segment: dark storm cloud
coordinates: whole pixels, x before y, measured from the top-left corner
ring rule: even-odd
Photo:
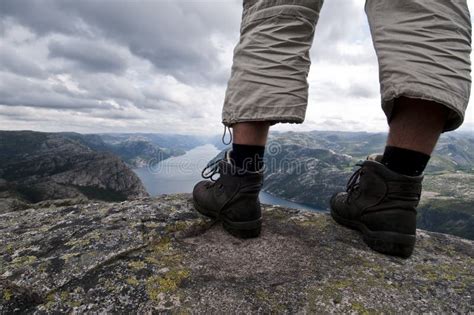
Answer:
[[[85,70],[103,72],[115,72],[123,70],[125,63],[106,47],[93,40],[104,38],[124,47],[137,57],[150,61],[159,73],[172,75],[180,81],[189,84],[206,85],[210,83],[225,85],[229,74],[229,67],[222,67],[222,62],[212,36],[216,35],[234,44],[238,37],[240,19],[241,1],[187,1],[165,0],[160,1],[80,0],[2,0],[0,6],[0,17],[8,17],[29,28],[40,37],[52,34],[63,34],[73,39],[63,42],[57,41],[50,43],[51,57],[63,57],[74,61]],[[317,30],[315,55],[316,59],[339,58],[335,47],[340,40],[353,37],[354,27],[348,27],[349,23],[354,23],[354,6],[346,0],[334,0],[325,2]]]
[[[242,0],[0,0],[0,116],[7,107],[10,113],[21,113],[10,120],[11,127],[22,120],[44,118],[44,123],[36,125],[49,129],[50,121],[67,121],[78,126],[83,122],[85,127],[108,119],[111,125],[104,124],[99,128],[126,128],[130,131],[140,129],[180,128],[186,133],[193,121],[193,131],[219,125],[223,94],[230,71],[232,49],[238,39]],[[318,86],[313,91],[330,101],[337,96],[356,98],[372,98],[377,96],[378,90],[363,84],[367,76],[357,75],[360,82],[350,83],[348,79],[342,80],[344,69],[333,67],[349,65],[346,71],[359,71],[357,66],[375,62],[374,57],[354,42],[368,43],[368,30],[361,6],[358,2],[346,0],[327,0],[317,27],[312,57],[315,64],[313,68],[329,79],[325,81],[318,76]]]
[[[211,35],[216,32],[225,36],[231,31],[236,38],[240,18],[235,9],[240,7],[239,2],[193,1],[110,1],[80,1],[66,0],[62,1],[42,0],[3,0],[0,9],[0,15],[9,16],[39,35],[55,33],[87,38],[102,37],[113,40],[126,47],[135,55],[148,60],[162,73],[171,74],[181,81],[205,84],[211,82],[224,84],[227,77],[227,71],[221,69],[217,51],[211,40]],[[107,62],[106,58],[95,58],[87,56],[87,51],[75,51],[71,46],[56,44],[52,45],[52,56],[58,55],[76,60],[101,71],[113,68],[115,64],[104,65],[106,69],[96,68],[102,62]]]
[[[176,1],[150,1],[137,3],[128,1],[88,1],[74,2],[74,10],[86,21],[105,35],[128,47],[131,52],[137,56],[147,59],[161,72],[171,74],[181,81],[205,84],[211,82],[224,84],[227,76],[221,71],[216,48],[212,43],[210,35],[214,33],[225,34],[232,29],[236,34],[238,30],[239,16],[234,15],[234,7],[229,2],[205,1]]]
[[[65,39],[67,40],[57,41],[57,40],[50,42],[48,46],[49,50],[49,56],[53,58],[62,58],[70,60],[77,64],[79,68],[87,71],[98,72],[104,72],[119,73],[125,70],[127,66],[127,60],[117,53],[117,50],[105,44],[82,39]]]
[[[72,110],[101,117],[120,120],[141,117],[129,109],[160,109],[163,115],[179,111],[178,106],[188,106],[182,102],[178,104],[165,93],[153,87],[153,80],[170,74],[180,82],[204,86],[217,84],[223,86],[227,79],[227,70],[219,59],[219,52],[212,41],[213,33],[227,38],[226,32],[232,30],[237,38],[240,5],[237,1],[233,3],[166,1],[106,1],[1,0],[0,5],[0,30],[3,36],[0,40],[0,104],[10,107],[23,107]],[[129,74],[124,71],[134,65]],[[121,112],[115,107],[128,109]]]

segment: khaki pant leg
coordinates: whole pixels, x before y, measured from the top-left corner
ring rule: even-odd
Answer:
[[[375,49],[378,57],[380,76],[380,85],[382,97],[382,106],[389,121],[392,115],[394,100],[401,96],[435,101],[446,106],[450,111],[444,131],[454,130],[462,124],[470,93],[471,80],[470,75],[471,29],[470,14],[465,0],[367,0],[365,9],[368,17]]]
[[[309,50],[312,43],[316,23],[318,19],[323,0],[245,0],[241,28],[240,40],[234,50],[233,63],[231,77],[228,83],[222,115],[222,120],[225,125],[229,126],[238,122],[254,121],[287,122],[300,123],[304,120],[308,97],[308,90],[307,77],[310,66]]]

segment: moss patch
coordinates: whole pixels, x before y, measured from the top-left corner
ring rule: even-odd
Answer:
[[[305,227],[313,228],[318,230],[318,231],[326,229],[330,224],[329,220],[327,217],[323,216],[316,216],[309,218],[305,218],[305,220],[299,221],[294,221],[299,225]]]
[[[162,270],[163,274],[148,277],[145,282],[145,288],[149,299],[156,302],[160,302],[167,296],[176,294],[183,280],[189,277],[190,273],[189,269],[182,266],[183,256],[177,249],[172,247],[172,239],[169,237],[163,237],[157,242],[151,245],[148,249],[148,255],[143,259],[147,262]],[[184,228],[184,225],[178,225],[178,228]]]
[[[148,295],[150,299],[155,301],[159,301],[162,299],[160,297],[162,293],[172,293],[176,292],[182,281],[188,277],[190,273],[187,269],[172,269],[164,274],[163,276],[153,276],[147,279],[146,284],[146,290]]]
[[[5,249],[6,249],[6,252],[10,255],[12,255],[14,252],[14,248],[12,244],[8,244]]]
[[[10,289],[6,289],[2,291],[4,292],[3,293],[2,296],[4,301],[8,301],[12,299],[13,295],[13,294]]]
[[[129,263],[128,262],[128,267],[132,269],[137,270],[144,269],[146,267],[146,263],[142,261],[133,261]]]
[[[139,280],[138,280],[134,277],[130,277],[126,279],[126,283],[130,284],[128,285],[136,286],[140,283]]]
[[[371,312],[365,308],[365,307],[362,303],[358,302],[353,302],[351,305],[352,310],[353,310],[359,314],[367,315],[371,314]],[[375,312],[372,312],[372,314],[375,314]]]
[[[253,295],[254,295],[258,302],[267,304],[270,308],[272,313],[274,313],[279,314],[284,313],[285,309],[284,305],[280,303],[282,301],[280,301],[273,296],[272,293],[264,289],[257,289]]]
[[[12,261],[11,265],[15,268],[18,268],[27,266],[33,264],[37,259],[37,257],[35,256],[19,256],[21,257],[17,257]]]
[[[450,264],[430,265],[420,264],[415,266],[415,269],[419,271],[425,279],[432,282],[443,281],[441,280],[452,282],[458,279],[462,280],[461,284],[465,284],[466,282],[470,282],[474,281],[474,277],[472,275],[469,270],[462,266],[455,264]]]
[[[184,221],[177,221],[176,223],[170,224],[166,226],[165,231],[169,233],[172,233],[185,230],[191,225],[188,222]]]

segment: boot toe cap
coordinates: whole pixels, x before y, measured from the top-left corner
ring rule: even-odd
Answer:
[[[210,182],[206,180],[202,180],[195,185],[193,189],[193,198],[195,202],[199,202],[199,201],[204,194],[207,188],[208,182]]]

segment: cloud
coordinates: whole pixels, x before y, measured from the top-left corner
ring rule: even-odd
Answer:
[[[373,62],[375,55],[372,45],[367,22],[363,7],[365,1],[353,0],[334,0],[325,2],[320,13],[320,17],[316,29],[312,52],[312,59],[317,62],[321,60],[347,64],[365,64]]]
[[[89,38],[99,37],[109,39],[125,47],[135,55],[151,62],[161,73],[173,75],[181,81],[206,84],[213,82],[225,83],[228,73],[219,66],[219,50],[214,47],[211,35],[233,32],[236,37],[238,30],[240,5],[235,1],[218,2],[214,1],[145,1],[141,2],[121,1],[94,1],[86,0],[80,1],[66,0],[62,1],[44,0],[19,1],[13,0],[4,0],[2,4],[1,14],[12,18],[24,25],[40,36],[46,36],[50,34],[59,34]],[[61,56],[81,62],[86,66],[102,70],[106,70],[120,64],[112,55],[110,60],[101,57],[101,51],[108,49],[103,46],[94,46],[82,39],[66,43],[51,43],[52,56]],[[96,68],[102,63],[105,69]]]
[[[66,1],[55,1],[47,0],[43,1],[37,0],[27,1],[5,0],[0,2],[0,13],[3,18],[10,17],[14,18],[19,24],[26,26],[39,35],[45,35],[49,33],[57,33],[55,32],[70,34],[81,32],[81,28],[84,28],[85,24],[81,22],[80,17],[75,14],[71,10],[67,10],[65,6]]]
[[[240,0],[162,0],[158,1],[96,0],[1,0],[0,6],[0,129],[70,130],[84,132],[126,131],[131,132],[215,133],[221,130],[221,112],[225,89],[230,72],[233,49],[238,40],[242,4]],[[324,3],[310,56],[313,61],[309,77],[310,91],[306,125],[280,125],[273,127],[282,130],[334,129],[341,128],[349,129],[384,130],[386,126],[385,117],[380,108],[377,61],[372,45],[362,0],[331,0]],[[473,123],[472,110],[468,109],[466,120]]]
[[[6,45],[0,43],[0,70],[8,71],[16,74],[28,77],[42,78],[46,77],[46,73],[38,64],[33,61],[18,54],[13,48]]]
[[[56,40],[51,41],[48,46],[49,52],[49,57],[54,58],[63,58],[76,63],[79,69],[94,72],[101,72],[122,73],[127,67],[127,60],[119,54],[117,50],[112,45],[101,42],[96,42],[88,40],[75,38],[60,41]]]

